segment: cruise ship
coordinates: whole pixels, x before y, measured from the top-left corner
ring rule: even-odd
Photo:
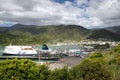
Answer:
[[[20,56],[36,56],[38,54],[36,50],[36,49],[31,46],[24,46],[12,45],[8,45],[10,46],[6,46],[4,51],[3,55],[7,55]]]

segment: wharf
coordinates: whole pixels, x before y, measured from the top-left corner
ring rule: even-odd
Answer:
[[[58,60],[60,58],[56,57],[42,57],[30,56],[0,56],[0,59],[16,59],[14,58],[21,59],[27,59],[40,60],[38,59],[43,60]]]

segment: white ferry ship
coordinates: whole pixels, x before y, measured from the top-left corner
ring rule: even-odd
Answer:
[[[8,45],[10,46],[6,46],[4,51],[3,55],[7,55],[20,56],[36,56],[38,54],[36,50],[31,46],[22,46],[12,45]]]

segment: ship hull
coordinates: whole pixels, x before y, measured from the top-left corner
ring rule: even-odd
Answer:
[[[4,53],[1,55],[8,56],[38,56],[38,54],[14,54],[8,53]]]
[[[14,45],[12,46],[11,44],[10,46],[6,46],[4,51],[3,55],[7,55],[11,56],[9,55],[16,56],[36,56],[38,54],[36,50],[31,46],[20,46]]]

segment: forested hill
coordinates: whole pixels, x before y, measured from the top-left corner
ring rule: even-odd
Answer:
[[[0,27],[0,44],[7,45],[11,43],[14,44],[39,44],[48,43],[46,42],[54,43],[60,41],[69,40],[80,41],[82,39],[93,39],[98,40],[102,38],[104,38],[106,40],[120,40],[120,38],[118,34],[111,32],[107,30],[103,30],[101,33],[101,30],[89,30],[81,26],[75,25],[53,25],[43,26],[29,25],[17,24],[15,25],[14,25],[10,27]],[[99,33],[99,37],[98,35]]]
[[[114,26],[110,27],[107,27],[106,30],[119,34],[120,34],[120,26]]]
[[[81,26],[73,25],[53,25],[43,26],[25,25],[21,24],[17,24],[15,25],[14,25],[5,29],[1,29],[0,34],[1,32],[0,37],[1,39],[0,44],[4,44],[2,43],[7,44],[11,43],[18,44],[40,44],[40,43],[42,44],[48,42],[52,42],[50,43],[58,41],[70,40],[74,40],[78,41],[82,39],[86,38],[86,37],[89,32],[89,30]]]
[[[120,35],[110,31],[103,29],[98,29],[100,30],[95,30],[91,31],[90,35],[87,37],[89,39],[96,40],[100,39],[98,40],[106,40],[119,41],[120,39]]]

